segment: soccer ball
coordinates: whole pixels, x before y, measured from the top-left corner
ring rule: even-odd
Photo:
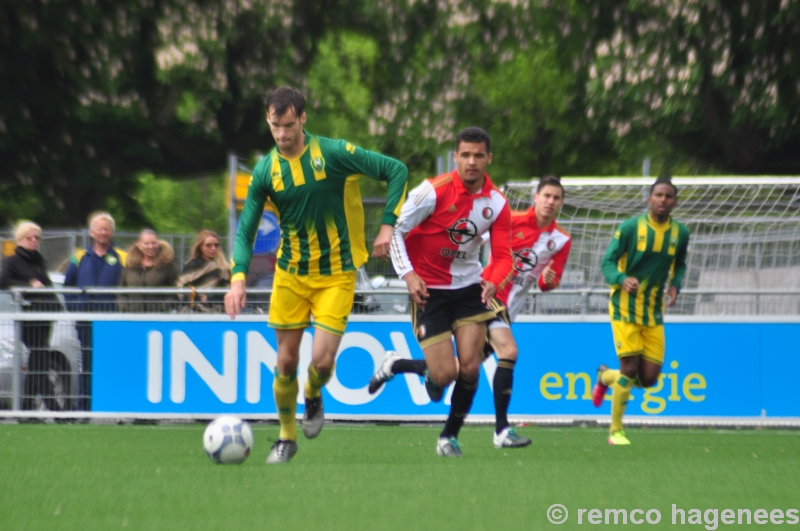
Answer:
[[[203,445],[206,453],[213,462],[220,464],[241,464],[250,453],[254,443],[252,430],[248,422],[232,416],[222,416],[212,421],[205,430],[203,438]]]

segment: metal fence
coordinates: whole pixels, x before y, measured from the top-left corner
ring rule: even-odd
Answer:
[[[60,230],[44,229],[42,235],[42,239],[39,250],[46,260],[51,271],[65,272],[70,259],[77,250],[88,248],[91,244],[91,238],[88,229]],[[385,200],[380,198],[375,199],[365,198],[364,203],[366,240],[370,251],[374,240],[380,229]],[[187,234],[158,233],[158,237],[171,245],[175,252],[175,261],[179,269],[191,259],[191,249],[197,237],[197,233]],[[255,255],[247,285],[269,285],[274,264],[274,254],[268,255]],[[369,275],[382,275],[395,276],[391,264],[371,257],[365,266]],[[113,239],[116,246],[127,251],[138,240],[139,232],[116,231]],[[9,247],[13,248],[13,231],[0,231],[0,241],[9,242]],[[229,236],[219,233],[221,247],[228,255],[229,243]]]

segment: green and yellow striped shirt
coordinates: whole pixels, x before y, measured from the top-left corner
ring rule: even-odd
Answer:
[[[663,325],[663,292],[667,283],[680,290],[686,272],[686,258],[689,239],[689,229],[684,225],[672,219],[660,225],[646,213],[623,222],[616,232],[602,262],[602,272],[612,291],[609,306],[609,312],[613,320],[636,323],[645,326]],[[622,283],[626,277],[635,277],[641,284],[635,295],[630,295],[622,289]]]
[[[368,259],[365,237],[365,221],[358,180],[363,176],[388,182],[388,197],[382,220],[383,224],[395,224],[406,195],[408,169],[402,162],[378,153],[368,151],[344,141],[315,136],[305,132],[305,148],[297,158],[285,158],[275,148],[257,164],[252,177],[237,233],[232,262],[233,279],[242,278],[248,271],[252,257],[254,241],[267,200],[273,205],[279,220],[281,235],[277,266],[291,274],[321,276],[356,270]]]

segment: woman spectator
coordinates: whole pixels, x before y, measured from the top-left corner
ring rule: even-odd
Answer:
[[[41,395],[48,409],[58,411],[62,409],[54,398],[53,385],[49,378],[49,368],[60,368],[61,358],[60,354],[49,349],[52,322],[44,321],[22,321],[22,341],[29,350],[28,369],[25,379],[23,409],[34,409],[36,395]],[[47,273],[47,265],[39,250],[41,239],[41,228],[35,223],[21,220],[15,228],[14,234],[17,245],[14,254],[4,259],[0,273],[0,289],[7,289],[13,287],[22,287],[38,289],[52,287],[52,283]],[[44,312],[61,311],[61,306],[56,294],[46,294],[26,293],[23,298],[31,304],[23,307],[23,311]]]
[[[201,230],[192,248],[192,258],[183,267],[183,271],[176,284],[179,287],[206,288],[224,288],[230,286],[230,267],[220,247],[219,237],[215,232],[208,230]],[[222,311],[221,305],[225,294],[207,296],[206,294],[201,294],[196,297],[201,303],[194,303],[195,297],[193,293],[190,299],[190,305],[193,310],[202,312],[217,311]]]
[[[122,274],[121,287],[140,288],[174,287],[178,274],[178,269],[174,262],[174,250],[167,242],[159,240],[155,232],[150,229],[146,229],[141,232],[137,241],[128,251],[126,266]],[[169,302],[177,300],[173,295],[153,295],[125,294],[118,297],[123,312],[164,312],[170,309]]]

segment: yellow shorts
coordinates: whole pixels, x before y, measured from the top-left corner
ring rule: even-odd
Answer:
[[[640,355],[646,360],[659,365],[663,365],[665,353],[665,335],[663,325],[651,326],[644,326],[634,323],[612,320],[611,323],[615,347],[618,358]]]
[[[311,316],[313,316],[313,326],[336,335],[343,335],[353,305],[356,279],[356,271],[350,271],[328,276],[303,276],[290,274],[280,268],[276,268],[269,310],[268,326],[278,329],[298,329],[312,326]]]

